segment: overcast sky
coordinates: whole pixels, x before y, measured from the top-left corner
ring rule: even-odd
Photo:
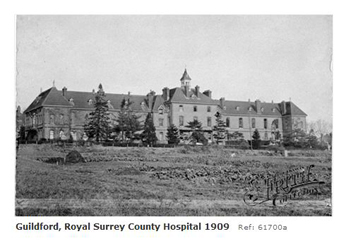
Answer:
[[[68,90],[81,91],[93,91],[101,82],[106,93],[120,93],[145,94],[152,90],[161,95],[163,86],[171,88],[180,86],[180,79],[186,66],[191,79],[191,86],[199,85],[201,91],[211,89],[214,100],[224,96],[228,100],[255,100],[279,102],[290,99],[307,114],[310,121],[322,119],[332,123],[332,74],[330,65],[332,57],[332,16],[239,16],[17,16],[17,104],[24,109],[32,102],[39,93],[41,88],[45,90],[51,87],[54,79],[58,90],[65,86]]]

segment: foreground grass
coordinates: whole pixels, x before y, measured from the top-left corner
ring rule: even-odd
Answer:
[[[328,203],[331,197],[331,157],[329,153],[323,152],[311,152],[307,157],[305,153],[293,152],[293,157],[285,158],[278,155],[270,156],[263,152],[238,151],[215,148],[196,149],[192,148],[163,149],[129,148],[107,148],[97,147],[77,149],[86,157],[90,158],[89,162],[71,165],[62,165],[50,164],[36,160],[45,157],[53,157],[64,156],[69,150],[53,148],[49,146],[33,146],[23,146],[19,153],[16,170],[16,215],[21,216],[35,215],[42,216],[327,216],[331,215],[331,208]],[[247,188],[243,178],[248,174],[266,172],[282,172],[297,166],[306,166],[312,164],[316,165],[313,170],[319,180],[324,180],[326,184],[318,196],[311,196],[302,201],[292,201],[281,207],[264,206],[249,207],[242,202],[242,198]]]

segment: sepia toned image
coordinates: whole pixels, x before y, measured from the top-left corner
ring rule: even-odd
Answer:
[[[15,216],[332,216],[332,127],[333,75],[332,16],[328,15],[249,15],[177,15],[37,16],[21,15],[16,17],[16,173]]]

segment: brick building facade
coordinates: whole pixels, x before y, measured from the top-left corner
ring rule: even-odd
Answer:
[[[209,89],[202,92],[198,86],[191,88],[191,79],[185,68],[181,81],[180,87],[170,89],[166,87],[162,89],[162,94],[157,96],[155,92],[150,92],[146,95],[114,94],[105,92],[111,119],[114,123],[121,106],[122,99],[129,99],[133,102],[131,106],[133,111],[139,116],[143,123],[148,112],[152,113],[157,136],[160,142],[166,142],[167,129],[170,124],[174,124],[179,128],[181,135],[188,134],[190,129],[186,127],[188,122],[196,119],[202,123],[203,129],[207,138],[212,141],[212,129],[216,122],[215,114],[218,110],[226,123],[228,133],[239,132],[243,133],[245,139],[251,139],[254,130],[258,129],[262,139],[266,140],[282,138],[284,134],[289,133],[294,128],[306,129],[306,114],[292,102],[266,103],[257,100],[253,102],[249,101],[230,101],[223,98],[216,100],[212,99],[212,93]],[[59,90],[54,86],[41,93],[37,97],[24,112],[25,116],[25,126],[27,139],[32,140],[44,138],[49,139],[66,139],[71,137],[76,140],[85,138],[83,127],[89,113],[93,111],[93,101],[95,97],[95,92],[86,92],[70,91],[66,88]]]

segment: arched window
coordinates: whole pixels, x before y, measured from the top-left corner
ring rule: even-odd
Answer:
[[[254,118],[252,118],[252,128],[256,128],[256,119]]]
[[[226,127],[230,127],[230,118],[228,116],[226,119]]]
[[[243,128],[243,118],[239,118],[239,128]]]
[[[273,131],[274,130],[275,130],[279,128],[278,119],[277,119],[273,120],[271,127]]]
[[[264,129],[267,129],[267,119],[264,119]]]
[[[52,140],[54,139],[54,132],[55,131],[51,130],[49,132],[49,139]]]

